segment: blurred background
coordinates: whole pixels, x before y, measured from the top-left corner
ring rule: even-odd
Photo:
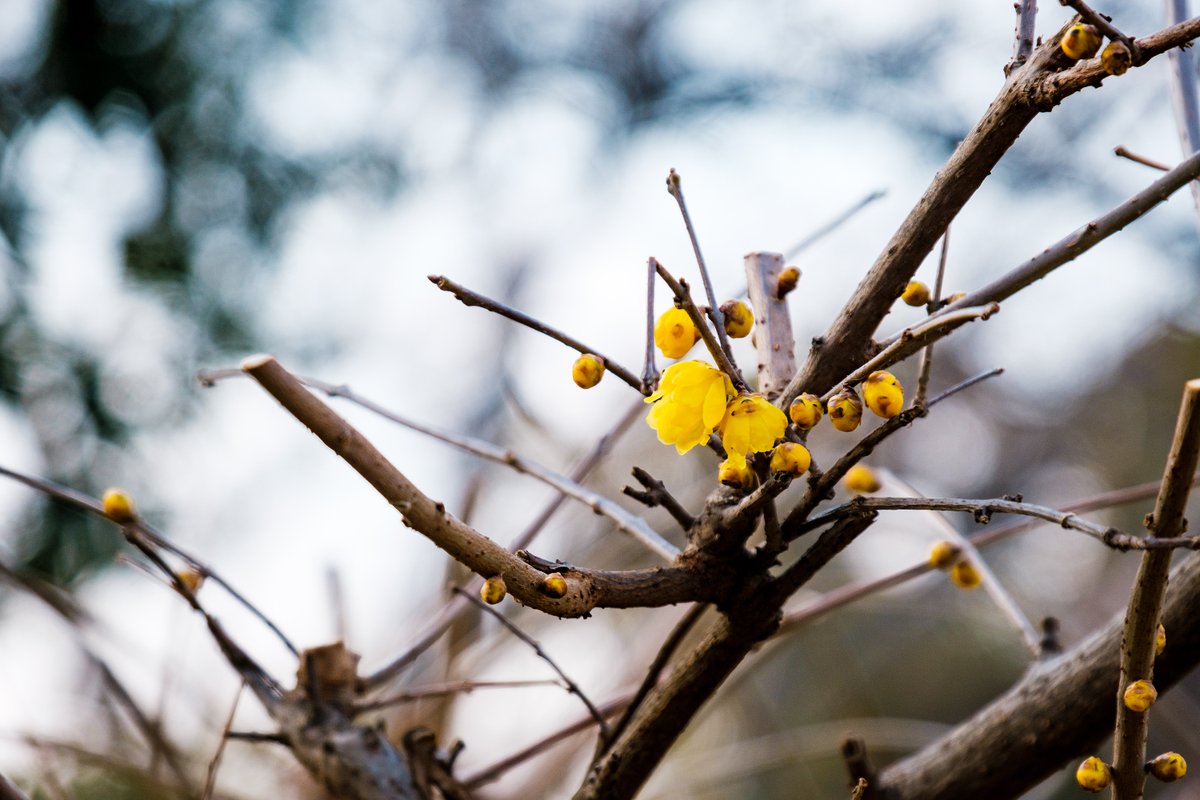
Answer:
[[[698,286],[691,249],[664,177],[678,169],[720,300],[743,290],[742,255],[753,250],[786,251],[873,192],[885,193],[795,259],[804,276],[790,300],[799,351],[824,330],[942,163],[995,96],[1013,47],[1012,4],[836,4],[718,0],[512,1],[0,0],[0,463],[98,495],[111,484],[130,489],[148,519],[226,576],[302,647],[345,637],[370,672],[397,656],[464,577],[258,387],[237,378],[203,389],[194,374],[267,350],[296,372],[343,384],[413,420],[497,442],[564,473],[639,397],[612,378],[585,394],[570,383],[571,350],[440,293],[425,277],[439,273],[524,310],[639,372],[645,333],[645,262],[651,254]],[[1197,214],[1184,192],[1150,215],[938,347],[933,390],[995,365],[1006,373],[937,407],[931,417],[891,440],[873,459],[925,494],[985,497],[1011,493],[1054,505],[1160,477],[1183,381],[1200,375]],[[0,771],[50,797],[169,797],[161,758],[123,715],[85,651],[103,660],[151,718],[161,721],[199,786],[239,685],[198,622],[165,587],[114,561],[122,546],[116,528],[0,480],[0,562],[68,590],[96,621],[77,630],[28,593],[0,584]],[[961,592],[937,573],[838,611],[763,648],[711,702],[642,795],[648,798],[842,797],[841,736],[858,732],[879,764],[918,748],[1006,689],[1029,663],[1018,634],[982,592]],[[1167,164],[1180,158],[1163,59],[1074,97],[1033,123],[952,227],[946,290],[971,289],[1015,266],[1153,181],[1155,171],[1111,155],[1117,144]],[[1068,647],[1124,606],[1136,561],[1062,529],[1042,528],[985,552],[1029,618],[1058,617]],[[513,539],[554,496],[542,485],[342,404],[338,406],[426,492],[503,544]],[[458,771],[468,776],[581,715],[583,707],[561,689],[499,689],[403,706],[385,716],[396,735],[419,723],[467,743]],[[554,621],[506,603],[501,609],[529,630],[598,703],[636,683],[681,609],[598,613],[588,621]],[[489,620],[469,616],[398,680],[397,690],[450,680],[551,678],[546,666]],[[679,458],[637,420],[587,483],[637,510],[619,491],[634,464],[650,470],[694,512],[714,483],[716,458],[699,450]],[[930,515],[889,513],[811,585],[802,598],[919,563],[944,532]],[[601,518],[570,502],[553,517],[533,551],[596,568],[654,563]],[[218,786],[230,798],[321,795],[280,747],[231,743]],[[593,743],[572,738],[486,787],[484,797],[566,797],[579,781]],[[1200,757],[1195,684],[1160,702],[1150,746]],[[215,591],[205,600],[261,662],[287,683],[295,659]],[[1158,2],[1123,3],[1116,24],[1139,36],[1163,26]],[[853,440],[824,426],[812,439],[817,463],[828,463]],[[1093,517],[1136,531],[1150,501]],[[263,714],[248,699],[238,707],[235,730],[265,730]],[[898,305],[880,335],[918,321],[919,311]],[[1068,10],[1046,4],[1037,31],[1051,36]],[[1061,775],[1030,796],[1073,796]],[[655,509],[648,520],[677,542],[670,518]],[[1185,796],[1155,785],[1151,797]],[[918,276],[933,283],[934,257]]]

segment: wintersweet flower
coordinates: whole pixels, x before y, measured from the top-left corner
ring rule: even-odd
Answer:
[[[658,389],[644,401],[654,404],[647,417],[647,424],[657,432],[659,440],[665,444],[673,444],[680,455],[706,441],[725,416],[727,402],[735,393],[729,378],[721,371],[701,361],[686,361],[671,365],[664,372]]]
[[[759,394],[746,394],[738,397],[729,403],[719,428],[723,444],[730,457],[745,457],[748,453],[769,451],[784,434],[787,424],[787,417],[784,412],[772,404]]]
[[[677,307],[671,307],[659,317],[654,328],[655,343],[664,355],[669,358],[680,358],[686,354],[700,338],[700,334],[687,311]]]

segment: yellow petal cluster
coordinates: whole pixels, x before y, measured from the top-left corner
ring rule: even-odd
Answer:
[[[770,451],[784,434],[788,420],[784,412],[772,404],[759,394],[746,394],[738,397],[730,402],[718,429],[727,454],[732,458],[743,457],[750,453]]]
[[[677,359],[685,355],[700,338],[700,334],[688,313],[683,308],[673,307],[662,314],[656,322],[654,329],[655,344],[667,358]]]
[[[603,359],[593,354],[585,354],[577,358],[572,367],[572,377],[575,384],[581,388],[587,389],[595,386],[599,383],[605,372],[605,365]]]
[[[647,423],[656,431],[661,442],[674,445],[680,455],[706,441],[710,435],[722,422],[728,401],[734,394],[732,382],[719,370],[701,361],[687,361],[672,365],[664,371],[658,390],[647,398],[645,402],[654,404],[647,417]]]

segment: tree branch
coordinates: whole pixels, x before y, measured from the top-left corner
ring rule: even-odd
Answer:
[[[1019,796],[1080,755],[1094,750],[1112,729],[1115,708],[1112,700],[1118,685],[1120,644],[1124,612],[1093,636],[1062,656],[1037,664],[1003,696],[918,753],[889,766],[881,775],[880,797],[889,800],[1006,800]],[[1194,612],[1200,600],[1200,556],[1187,558],[1171,577],[1162,623],[1171,631],[1171,646],[1158,658],[1156,682],[1161,692],[1182,679],[1200,659],[1200,616]]]
[[[978,124],[959,145],[897,231],[823,337],[824,346],[812,351],[794,386],[821,395],[864,359],[870,337],[939,237],[1031,121],[1085,87],[1098,85],[1107,77],[1097,59],[1069,67],[1057,44],[1067,25],[1035,49],[1025,67],[1012,73]],[[1136,41],[1144,61],[1200,36],[1200,17]],[[788,403],[799,390],[785,397]]]
[[[1149,711],[1138,713],[1126,708],[1122,695],[1129,684],[1140,679],[1151,680],[1154,672],[1155,642],[1172,554],[1172,550],[1157,550],[1144,553],[1127,609],[1120,651],[1120,679],[1117,691],[1113,770],[1113,800],[1139,800],[1143,795],[1145,776],[1140,767],[1144,761]],[[1154,537],[1167,539],[1178,536],[1187,527],[1183,515],[1200,455],[1200,379],[1187,382],[1155,509],[1147,525]]]

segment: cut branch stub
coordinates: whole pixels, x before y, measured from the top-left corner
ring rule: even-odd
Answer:
[[[774,401],[788,384],[795,372],[794,338],[786,302],[778,297],[777,288],[780,274],[784,268],[783,254],[766,252],[754,252],[744,256],[749,298],[755,314],[755,340],[758,362],[758,389],[766,397]]]

